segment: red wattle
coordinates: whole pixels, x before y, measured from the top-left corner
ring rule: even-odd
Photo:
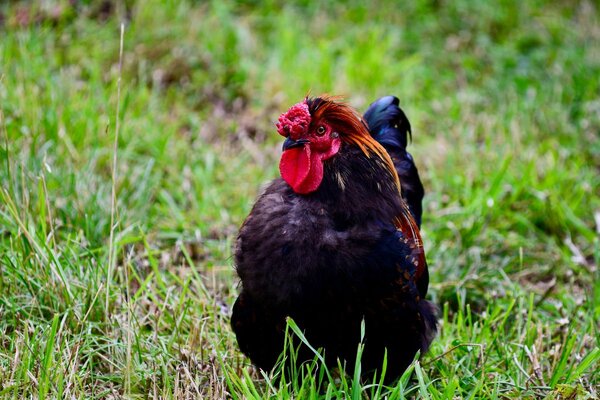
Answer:
[[[283,152],[279,165],[281,176],[292,188],[296,193],[303,194],[307,194],[315,191],[319,186],[323,178],[323,166],[320,153],[312,152],[309,146],[291,148]]]

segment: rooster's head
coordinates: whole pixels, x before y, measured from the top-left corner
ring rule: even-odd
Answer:
[[[373,155],[381,157],[388,165],[392,174],[397,178],[393,164],[386,151],[370,135],[366,125],[356,111],[346,104],[335,101],[335,98],[322,96],[314,98],[307,98],[303,101],[296,104],[280,116],[277,125],[278,133],[286,138],[283,144],[283,152],[280,162],[280,172],[282,177],[292,188],[298,194],[308,194],[317,190],[323,179],[325,161],[336,156],[344,144],[357,145],[369,158]]]

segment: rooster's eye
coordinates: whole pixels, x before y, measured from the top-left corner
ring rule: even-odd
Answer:
[[[324,134],[326,130],[324,126],[319,126],[316,131],[317,135],[321,136],[324,135]]]

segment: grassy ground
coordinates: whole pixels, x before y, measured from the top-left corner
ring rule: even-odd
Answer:
[[[368,7],[356,0],[345,6],[318,6],[308,1],[140,3],[52,1],[0,4],[0,398],[194,398],[250,397],[319,398],[596,398],[600,392],[600,240],[600,10],[594,2],[536,0],[491,2],[457,1],[373,2]],[[394,387],[319,374],[277,385],[253,369],[238,350],[227,320],[237,291],[231,256],[231,244],[261,185],[276,176],[280,143],[272,125],[278,114],[310,92],[340,93],[361,110],[379,96],[396,93],[414,126],[413,152],[426,187],[424,237],[431,273],[431,297],[440,307],[441,330],[431,349]],[[115,193],[114,237],[111,243],[112,168],[118,91],[119,21],[126,18]]]

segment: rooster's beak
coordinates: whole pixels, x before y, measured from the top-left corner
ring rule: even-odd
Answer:
[[[284,142],[282,148],[283,151],[290,149],[291,148],[304,146],[303,145],[310,142],[308,139],[302,139],[294,140],[292,139],[288,136]]]

